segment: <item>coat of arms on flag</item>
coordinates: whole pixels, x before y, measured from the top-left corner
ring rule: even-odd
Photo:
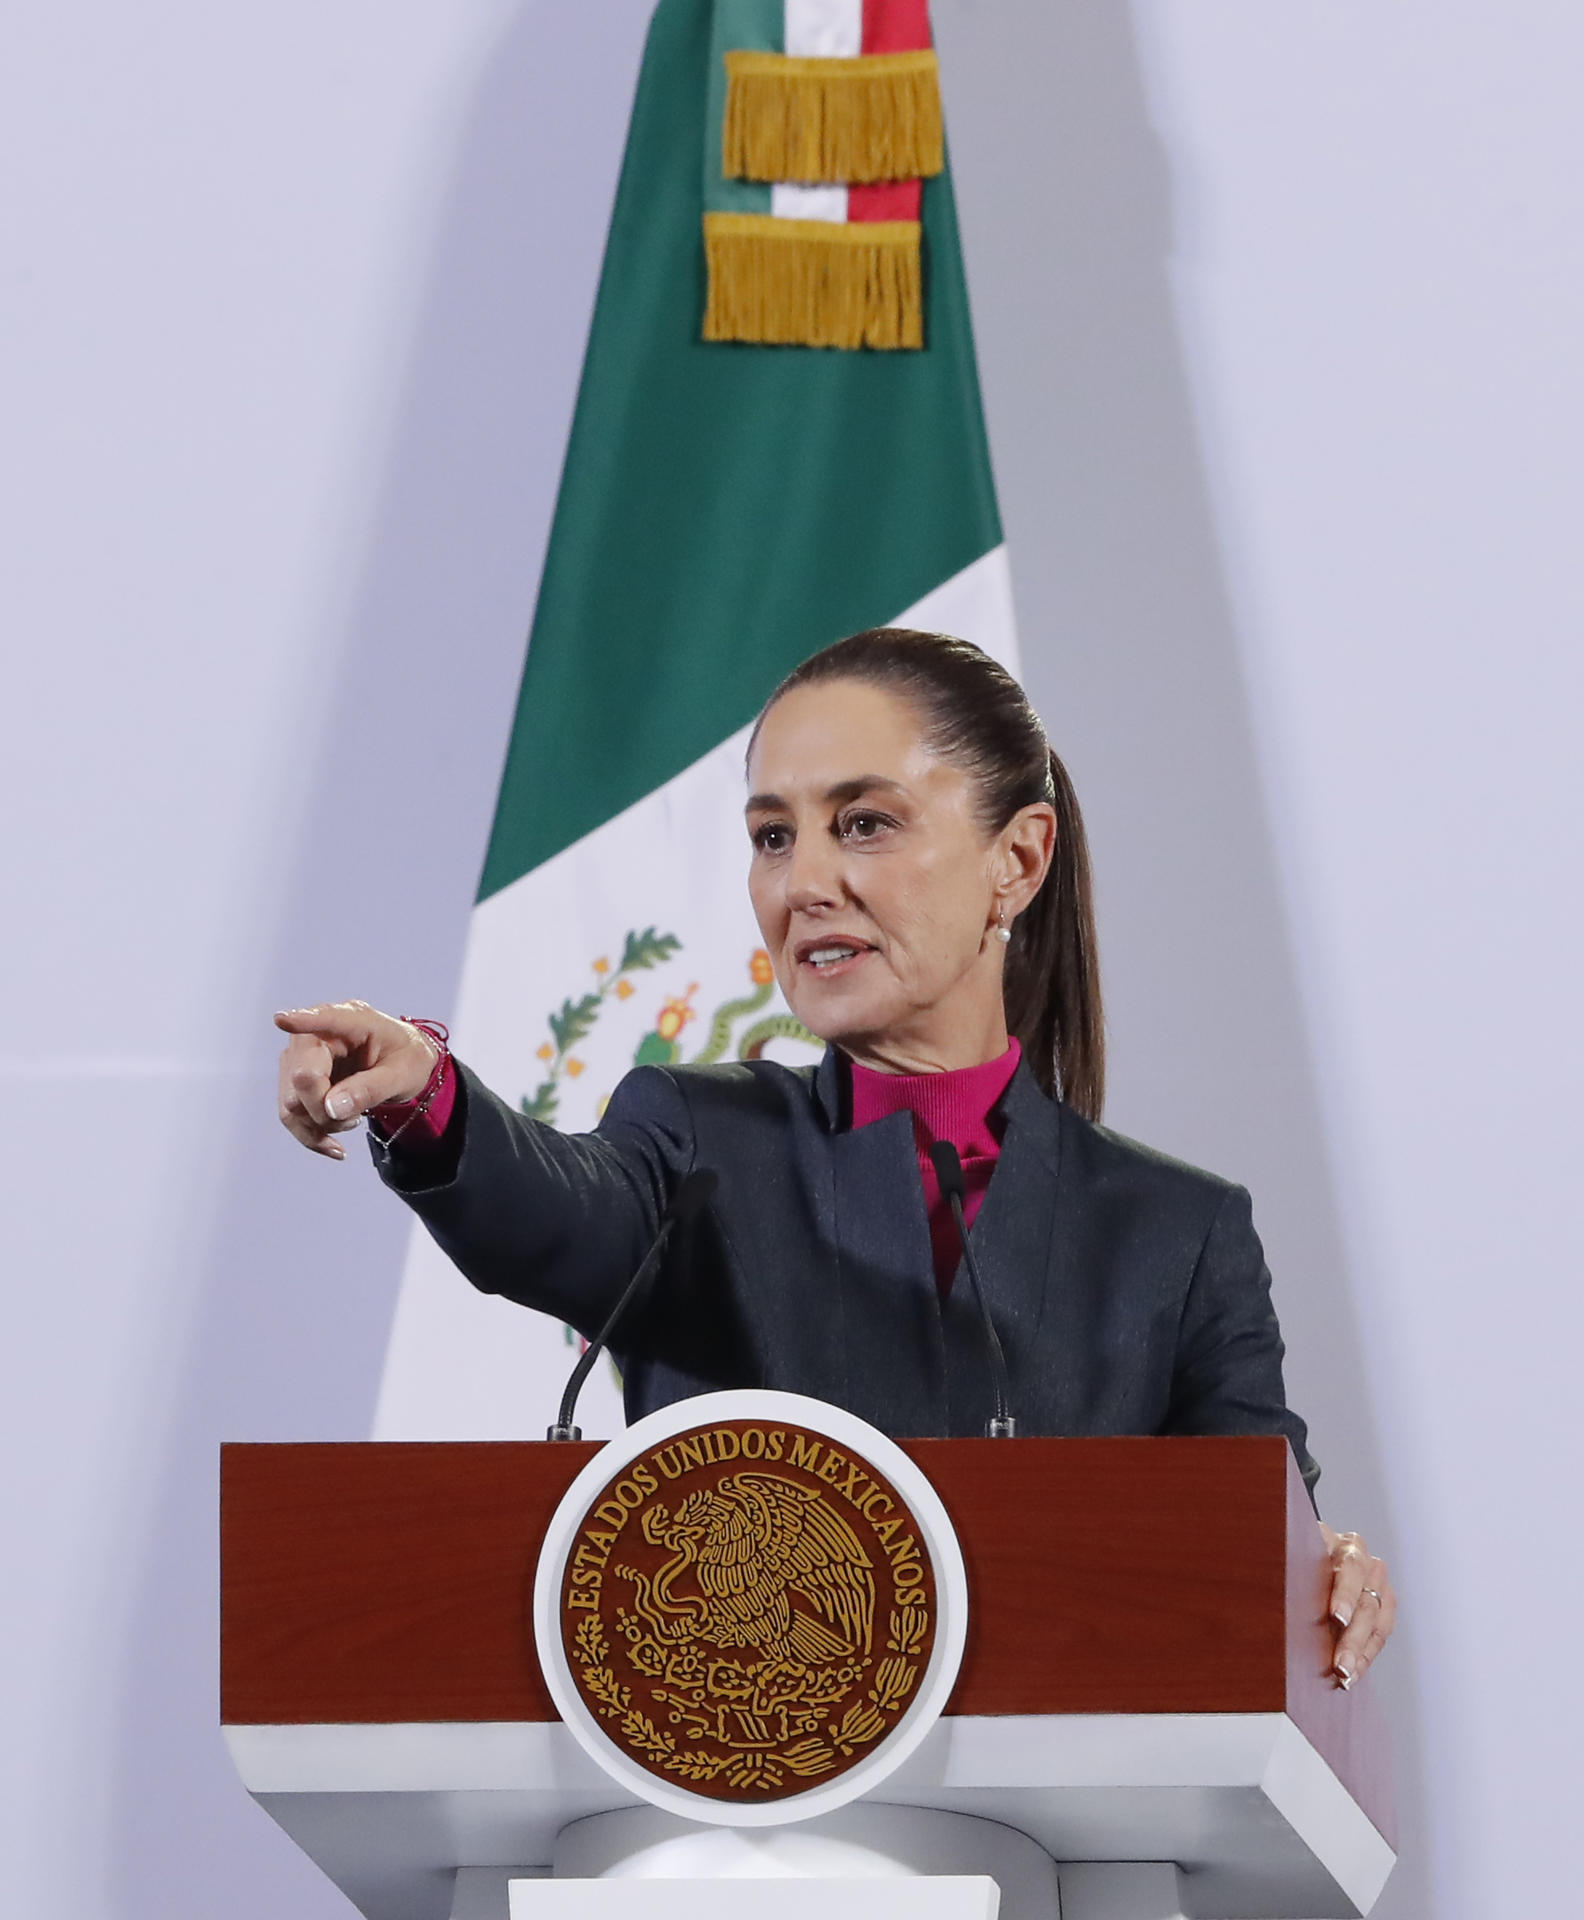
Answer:
[[[747,961],[748,991],[729,998],[702,1016],[700,1042],[687,1048],[685,1031],[700,1020],[697,979],[681,992],[662,997],[631,1053],[630,1066],[712,1065],[728,1060],[758,1060],[774,1042],[789,1042],[818,1054],[822,1045],[787,1009],[773,1010],[774,974],[767,951],[757,947]],[[607,1006],[632,1000],[641,992],[634,977],[671,960],[683,946],[678,936],[651,928],[627,931],[617,960],[603,954],[592,962],[593,984],[580,995],[566,997],[558,1010],[547,1015],[548,1037],[535,1052],[544,1074],[532,1092],[520,1098],[520,1110],[531,1119],[553,1124],[560,1118],[563,1086],[584,1076],[589,1062],[579,1044],[589,1039]],[[606,1087],[598,1097],[595,1119],[601,1115],[613,1089]]]
[[[923,344],[921,184],[944,168],[944,142],[937,66],[925,0],[717,0],[713,21],[704,157],[704,234],[709,286],[703,328],[705,340],[843,348],[920,348]]]

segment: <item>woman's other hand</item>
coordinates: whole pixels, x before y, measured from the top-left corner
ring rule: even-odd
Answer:
[[[1368,1668],[1392,1632],[1396,1613],[1396,1598],[1383,1560],[1372,1554],[1363,1539],[1355,1532],[1336,1533],[1321,1521],[1321,1530],[1331,1559],[1332,1577],[1329,1616],[1338,1632],[1332,1670],[1339,1684],[1346,1689]]]
[[[345,1159],[345,1150],[333,1136],[355,1128],[361,1115],[377,1105],[419,1099],[428,1083],[438,1055],[434,1043],[417,1027],[382,1013],[360,1000],[286,1010],[275,1015],[275,1025],[290,1036],[281,1056],[279,1072],[279,1118],[301,1144],[329,1158]]]

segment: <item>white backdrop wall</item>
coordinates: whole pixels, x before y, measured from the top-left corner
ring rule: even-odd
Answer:
[[[1584,21],[1565,0],[1368,7],[1345,0],[936,0],[958,189],[1029,680],[1086,798],[1100,875],[1119,1126],[1248,1181],[1277,1274],[1296,1402],[1310,1415],[1326,1506],[1390,1548],[1410,1618],[1384,1675],[1403,1751],[1409,1855],[1378,1911],[1399,1920],[1562,1911],[1575,1869],[1562,1804],[1584,1692],[1569,1651],[1579,1556],[1569,1515],[1582,1242],[1577,1187],[1580,576],[1584,183],[1574,98]],[[358,1437],[368,1430],[406,1229],[366,1172],[297,1155],[271,1119],[271,1006],[328,992],[443,1013],[453,989],[576,379],[648,0],[276,3],[265,16],[163,0],[134,11],[70,0],[12,22],[0,96],[6,834],[3,839],[6,1278],[0,1301],[2,1848],[9,1908],[42,1916],[334,1916],[349,1911],[241,1795],[214,1730],[214,1472],[219,1438]]]

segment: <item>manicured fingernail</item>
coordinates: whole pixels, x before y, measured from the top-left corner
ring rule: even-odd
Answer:
[[[350,1116],[353,1110],[352,1096],[344,1092],[333,1092],[325,1099],[326,1110],[333,1119],[343,1120]]]
[[[1333,1609],[1331,1617],[1339,1628],[1346,1629],[1351,1622],[1353,1615],[1353,1608],[1345,1603],[1341,1603]]]
[[[1356,1676],[1348,1665],[1340,1660],[1335,1666],[1334,1671],[1342,1690],[1349,1690]]]
[[[344,1161],[346,1157],[345,1149],[333,1143],[329,1143],[327,1149],[329,1157]]]

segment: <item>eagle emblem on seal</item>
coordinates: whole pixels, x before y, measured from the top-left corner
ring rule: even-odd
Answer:
[[[619,1567],[634,1584],[633,1615],[647,1626],[660,1646],[700,1642],[720,1650],[751,1649],[766,1657],[812,1670],[868,1657],[872,1647],[875,1600],[873,1566],[853,1530],[821,1492],[770,1472],[745,1471],[723,1478],[715,1487],[690,1491],[674,1513],[661,1504],[643,1512],[642,1537],[671,1556],[654,1576]]]
[[[736,1422],[680,1434],[631,1466],[589,1503],[561,1580],[561,1639],[580,1698],[611,1739],[644,1768],[714,1798],[777,1799],[844,1771],[901,1721],[930,1655],[935,1629],[934,1582],[920,1545],[920,1530],[896,1488],[876,1471],[801,1429]]]

